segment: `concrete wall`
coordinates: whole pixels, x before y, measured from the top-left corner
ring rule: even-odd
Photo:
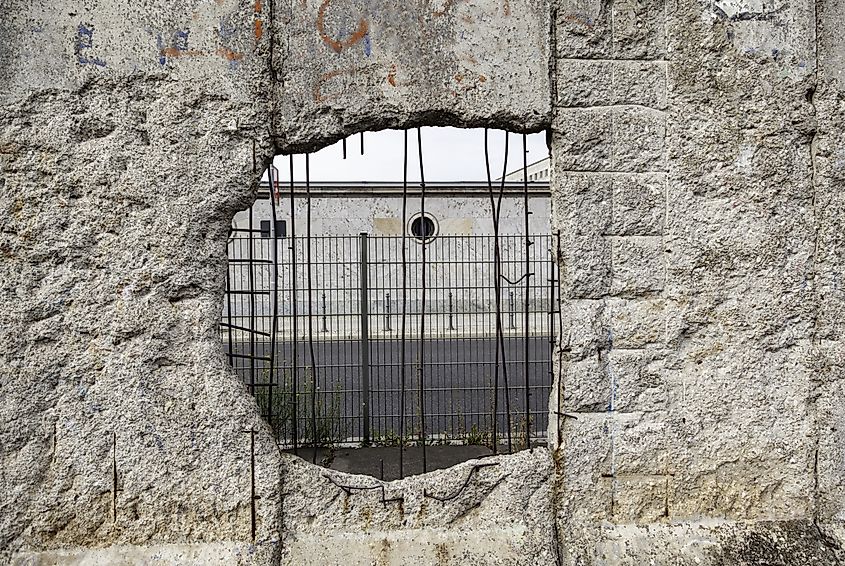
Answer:
[[[346,196],[315,191],[312,197],[312,236],[357,236],[362,232],[377,236],[401,236],[406,229],[402,223],[402,194],[387,196]],[[485,194],[446,194],[439,191],[426,197],[426,213],[437,221],[437,235],[448,236],[477,235],[493,235],[493,226],[489,196]],[[501,235],[520,235],[524,233],[524,196],[510,192],[502,201],[499,226]],[[548,192],[529,196],[529,230],[531,234],[550,234],[550,201]],[[272,219],[272,211],[269,199],[255,201],[253,209],[254,229],[260,228],[260,221]],[[305,234],[306,200],[296,198],[294,211],[299,235]],[[291,214],[289,196],[284,196],[277,207],[277,219],[287,221],[288,236],[291,229]],[[420,197],[411,193],[408,199],[407,219],[409,223],[421,210]],[[245,229],[248,225],[249,211],[244,210],[235,215],[234,226]]]
[[[261,1],[20,2],[4,0],[0,46],[0,220],[0,558],[23,564],[79,563],[430,564],[833,564],[841,553],[845,462],[842,449],[843,273],[845,16],[842,0],[694,1],[500,0],[411,2]],[[331,474],[278,451],[248,395],[226,366],[215,332],[222,299],[226,233],[234,213],[249,205],[261,172],[276,152],[311,150],[357,131],[424,124],[552,130],[552,227],[563,232],[561,333],[551,411],[550,448],[518,454],[385,484],[370,478]]]

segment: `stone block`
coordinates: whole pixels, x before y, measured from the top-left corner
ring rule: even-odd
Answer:
[[[664,0],[619,0],[611,4],[612,32],[611,48],[614,58],[637,59],[659,59],[665,57],[666,51],[665,11]]]
[[[556,182],[552,188],[552,196],[555,200],[554,217],[556,227],[576,235],[604,235],[611,229],[612,208],[613,178],[603,174],[581,173],[571,173],[563,171],[556,176]]]
[[[666,176],[662,174],[645,174],[641,175],[620,175],[613,178],[612,217],[608,234],[622,236],[657,236],[663,233],[666,206],[665,202]]]
[[[559,109],[555,112],[553,142],[560,171],[637,172],[666,171],[665,152],[666,117],[664,112],[635,106],[615,106],[611,107]]]
[[[611,170],[643,172],[650,171],[666,171],[665,143],[666,131],[666,116],[664,112],[644,108],[634,107],[633,108],[615,109],[612,118],[612,129],[613,141],[612,148]]]
[[[625,61],[605,60],[561,59],[557,65],[557,98],[554,104],[564,107],[586,107],[628,105],[638,105],[664,111],[667,106],[666,63],[662,61]]]
[[[564,297],[584,299],[605,297],[611,290],[612,286],[611,259],[612,255],[612,246],[606,237],[596,236],[573,238],[570,242],[565,264],[561,272],[562,293]]]
[[[566,351],[569,360],[582,360],[595,355],[600,350],[607,350],[609,335],[606,317],[605,300],[581,300],[570,300],[565,303],[562,311],[563,327],[560,331],[560,339],[559,346]]]
[[[611,438],[612,456],[608,473],[612,475],[661,475],[669,472],[671,445],[666,433],[667,425],[666,418],[667,412],[644,413],[640,412],[630,413],[615,412],[610,414],[608,427]]]
[[[609,10],[604,9],[604,3],[600,0],[562,0],[558,4],[556,27],[557,33],[555,39],[559,58],[590,58],[594,59],[609,58],[611,54],[612,31],[611,14]]]
[[[611,455],[610,430],[608,426],[609,418],[605,412],[597,414],[580,414],[577,419],[568,417],[563,423],[563,439],[561,449],[561,460],[566,463],[562,472],[564,484],[573,493],[579,493],[578,499],[568,498],[561,502],[563,507],[570,507],[566,511],[571,520],[600,520],[608,518],[611,514],[612,498],[603,479],[608,473]]]
[[[612,348],[635,349],[644,348],[648,346],[662,346],[666,339],[666,303],[661,299],[608,299],[608,307],[610,328],[612,333]]]
[[[613,494],[613,521],[619,523],[652,523],[658,521],[667,516],[668,496],[668,487],[667,482],[671,481],[671,476],[634,475],[630,476],[623,475],[611,479],[612,483],[611,489]]]
[[[612,68],[614,104],[620,104],[639,105],[659,110],[665,110],[667,106],[667,63],[661,60],[649,61],[626,60],[622,61],[614,61]]]
[[[563,107],[587,107],[606,106],[614,104],[617,98],[614,88],[612,70],[616,62],[604,60],[562,59],[557,62],[557,97],[554,104]]]
[[[658,353],[639,351],[612,350],[564,365],[563,373],[563,411],[568,412],[600,412],[612,410],[627,412],[632,411],[650,411],[665,410],[668,400],[668,394],[663,374],[663,362]]]
[[[610,404],[611,383],[607,371],[607,357],[598,353],[582,360],[571,362],[563,367],[563,412],[573,412],[600,413],[609,410]]]
[[[663,0],[621,0],[609,5],[598,0],[564,0],[558,4],[556,27],[557,31],[556,40],[558,55],[563,58],[616,59],[663,59],[666,54],[665,10]]]
[[[612,167],[613,111],[609,109],[561,109],[556,112],[553,139],[555,169],[559,171],[610,171]]]
[[[665,278],[665,271],[662,247],[662,238],[658,237],[644,236],[646,237],[612,237],[608,238],[612,243],[612,281],[610,291],[611,295],[630,296],[653,293],[663,289]]]
[[[638,351],[628,351],[614,350],[607,353],[607,363],[606,372],[612,384],[613,400],[613,408],[618,411],[626,412],[635,411],[653,411],[666,410],[668,403],[668,391],[664,376],[664,362],[657,353]]]

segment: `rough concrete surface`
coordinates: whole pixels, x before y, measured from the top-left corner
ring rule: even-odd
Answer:
[[[713,0],[438,0],[406,3],[356,0],[0,1],[0,552],[0,560],[20,564],[240,563],[245,564],[834,564],[843,558],[845,487],[843,374],[845,314],[845,4],[840,0]],[[251,398],[227,367],[215,330],[222,302],[226,234],[233,215],[253,199],[261,172],[276,152],[309,150],[359,130],[420,125],[488,126],[551,131],[553,228],[561,230],[561,331],[550,412],[550,448],[476,461],[391,483],[321,469],[278,451]]]

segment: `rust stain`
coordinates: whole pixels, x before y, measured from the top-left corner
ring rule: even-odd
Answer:
[[[456,74],[455,77],[454,77],[457,82],[462,82],[464,78],[464,76],[460,74]]]
[[[206,54],[202,51],[190,50],[180,50],[175,47],[168,47],[160,50],[160,55],[165,56],[170,58],[191,57],[202,56]]]
[[[478,77],[479,82],[483,83],[487,81],[487,77],[484,75],[479,75],[479,79]]]
[[[357,30],[346,40],[341,41],[333,38],[328,35],[325,30],[325,15],[328,7],[332,0],[323,0],[323,1],[318,11],[316,24],[317,30],[322,40],[337,53],[340,53],[343,49],[351,46],[361,41],[369,32],[369,22],[363,18],[360,19]]]
[[[229,61],[239,61],[243,58],[243,54],[235,52],[227,48],[221,47],[215,52],[220,56]]]
[[[257,13],[261,13],[263,8],[262,5],[262,0],[256,0],[255,2],[254,11]]]
[[[262,20],[258,19],[256,19],[254,23],[254,32],[255,38],[260,40],[262,38],[263,34],[263,24]]]

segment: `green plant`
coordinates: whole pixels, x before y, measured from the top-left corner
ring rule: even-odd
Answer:
[[[292,375],[287,370],[282,373],[279,383],[270,384],[270,371],[266,367],[254,390],[254,395],[262,416],[269,422],[276,438],[287,441],[294,431],[293,420],[295,406],[297,417],[297,434],[301,444],[331,447],[347,438],[347,426],[340,413],[341,397],[340,385],[336,383],[334,392],[328,395],[323,394],[318,385],[315,391],[310,368],[306,368],[305,374],[300,381],[298,391],[294,392]],[[312,414],[312,400],[315,408]]]

